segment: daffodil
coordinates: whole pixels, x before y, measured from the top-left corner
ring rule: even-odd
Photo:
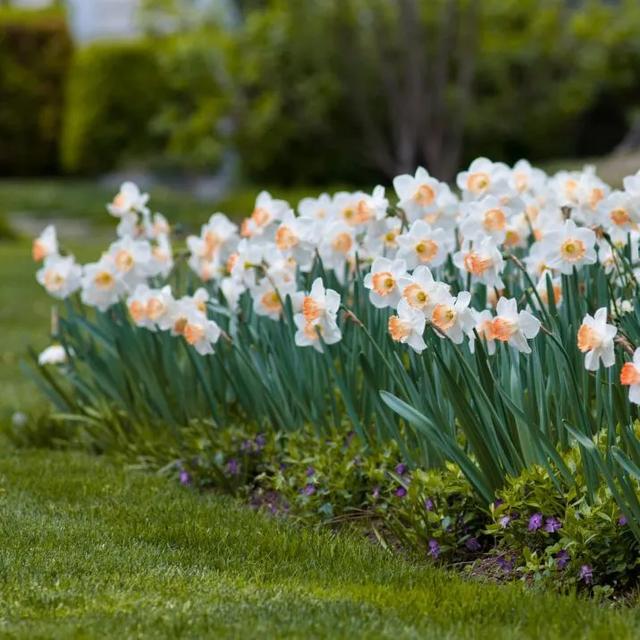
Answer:
[[[615,363],[614,340],[618,329],[613,325],[607,323],[607,308],[603,307],[597,310],[593,317],[587,313],[577,333],[577,344],[580,351],[585,354],[585,369],[592,371],[597,371],[601,361],[604,367],[610,367]]]
[[[63,257],[53,254],[46,258],[42,267],[36,274],[37,281],[46,289],[49,294],[56,298],[63,299],[68,297],[80,288],[82,277],[82,268],[77,264],[72,256]]]
[[[40,262],[48,257],[58,255],[58,246],[56,230],[53,225],[48,225],[42,232],[39,237],[34,240],[32,246],[32,256],[35,262]]]
[[[397,258],[405,260],[407,268],[411,269],[419,265],[425,265],[433,268],[442,265],[455,244],[454,239],[451,233],[439,228],[435,229],[421,219],[413,222],[408,232],[397,237],[398,247]]]
[[[397,309],[397,315],[392,315],[388,321],[388,330],[390,335],[393,340],[400,343],[407,344],[417,353],[421,353],[426,347],[423,335],[426,323],[425,315],[422,311],[411,306],[406,299],[402,299],[398,304]]]
[[[399,280],[407,275],[405,261],[400,259],[392,260],[385,258],[377,258],[373,263],[370,272],[365,276],[363,285],[370,290],[369,298],[372,304],[378,308],[392,307],[395,308],[401,297],[401,292],[399,286]]]

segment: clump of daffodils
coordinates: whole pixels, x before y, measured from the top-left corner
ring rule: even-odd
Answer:
[[[375,313],[384,314],[390,340],[422,354],[428,347],[427,333],[475,353],[479,340],[489,357],[501,348],[528,355],[544,326],[546,309],[564,304],[566,279],[589,268],[602,269],[614,295],[609,306],[590,310],[576,330],[575,341],[589,372],[616,363],[616,321],[632,309],[629,299],[637,295],[640,272],[637,262],[640,233],[640,173],[625,179],[623,190],[613,190],[599,179],[592,168],[549,176],[522,159],[512,167],[480,157],[456,177],[457,190],[431,176],[425,168],[394,178],[392,194],[379,185],[370,193],[359,191],[305,198],[295,207],[264,192],[258,194],[253,211],[238,225],[218,211],[202,226],[199,234],[187,237],[187,264],[199,286],[189,294],[169,285],[175,266],[170,227],[165,218],[149,209],[149,196],[127,181],[106,209],[118,222],[116,239],[96,261],[82,266],[60,249],[54,227],[48,226],[33,244],[33,258],[42,264],[36,277],[49,294],[61,300],[77,294],[82,303],[102,313],[123,302],[133,323],[144,330],[170,333],[203,355],[210,354],[223,333],[213,311],[223,309],[231,317],[239,315],[242,301],[249,299],[251,312],[269,321],[290,324],[297,346],[322,350],[341,341],[355,291],[364,291]],[[637,355],[623,366],[621,384],[629,386],[631,402],[640,401],[640,366]],[[70,356],[59,349],[43,354],[42,363],[60,363]],[[513,296],[514,286],[526,296]]]

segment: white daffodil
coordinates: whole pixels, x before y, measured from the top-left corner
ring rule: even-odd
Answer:
[[[312,266],[314,254],[317,243],[317,236],[318,222],[310,218],[297,217],[291,210],[284,214],[280,223],[275,232],[275,247],[284,254],[291,257],[303,272],[307,272]]]
[[[574,267],[578,269],[585,265],[594,264],[597,258],[595,249],[596,235],[592,230],[584,227],[578,227],[572,219],[565,221],[563,226],[547,234],[542,241],[545,247],[548,256],[547,263],[548,267],[555,269],[566,275],[570,275]]]
[[[285,213],[291,208],[285,200],[274,199],[267,191],[262,191],[258,196],[256,200],[254,209],[250,217],[245,219],[241,227],[241,235],[247,237],[262,236],[271,227],[272,223],[280,221]]]
[[[79,289],[81,285],[82,275],[82,267],[76,263],[73,256],[62,257],[58,255],[54,254],[46,258],[42,268],[37,272],[36,277],[37,281],[46,289],[49,294],[57,298],[62,299],[66,298]]]
[[[508,299],[501,297],[496,306],[496,316],[491,323],[490,332],[490,338],[499,341],[505,342],[523,353],[531,353],[531,349],[527,341],[536,337],[540,330],[541,324],[539,320],[526,310],[518,311],[516,299]]]
[[[365,276],[363,284],[370,292],[369,296],[371,302],[375,307],[380,308],[391,307],[395,308],[399,301],[401,296],[401,292],[399,286],[399,279],[407,276],[405,261],[400,259],[392,260],[385,258],[376,258],[373,263],[370,272]]]
[[[481,241],[474,243],[467,240],[463,243],[461,250],[453,255],[453,262],[460,271],[470,274],[474,280],[482,283],[490,287],[503,288],[504,284],[501,278],[504,262],[502,255],[493,239],[488,237]]]
[[[32,246],[32,256],[34,261],[39,262],[48,257],[53,256],[58,254],[58,246],[56,230],[53,225],[48,225],[42,232],[39,237],[34,240]]]
[[[81,298],[83,303],[97,308],[101,311],[105,311],[119,300],[128,290],[127,286],[111,256],[105,255],[98,262],[87,264],[83,267]]]
[[[326,289],[321,278],[316,278],[313,283],[309,294],[304,297],[302,303],[302,314],[306,323],[312,323],[322,321],[332,322],[335,323],[340,303],[340,295],[335,291],[331,289]]]
[[[111,244],[105,256],[111,260],[120,277],[131,290],[138,284],[144,281],[150,275],[150,271],[152,256],[152,248],[150,243],[146,240],[137,240],[131,237],[125,237]]]
[[[496,350],[495,338],[492,325],[494,318],[489,310],[478,311],[472,308],[471,312],[474,324],[472,328],[468,331],[469,347],[471,353],[475,353],[475,345],[476,333],[485,344],[488,355],[493,355]]]
[[[509,185],[517,194],[537,193],[541,192],[546,186],[547,177],[545,173],[539,169],[533,168],[528,161],[523,159],[516,162],[509,177]]]
[[[39,366],[52,365],[64,364],[67,360],[67,354],[63,346],[59,345],[51,345],[43,350],[38,357],[38,362]]]
[[[351,262],[355,256],[356,248],[356,242],[353,228],[341,220],[329,224],[323,229],[322,238],[318,248],[325,269],[333,269],[338,277],[342,277],[346,264]]]
[[[372,260],[381,255],[388,258],[392,259],[396,256],[399,245],[397,240],[401,232],[402,224],[402,220],[397,217],[387,217],[372,223],[368,226],[361,247],[360,256]]]
[[[498,245],[505,241],[509,220],[515,213],[511,207],[502,204],[495,196],[487,195],[478,200],[469,201],[461,205],[461,211],[462,219],[460,225],[460,231],[465,239],[479,242],[488,237],[492,238]]]
[[[471,296],[470,292],[462,291],[455,298],[448,293],[439,295],[439,299],[432,312],[430,320],[433,325],[438,329],[437,333],[441,338],[446,336],[458,345],[463,341],[464,337],[474,325],[474,320],[469,307]]]
[[[398,205],[405,213],[408,219],[412,221],[424,218],[425,215],[435,212],[438,206],[438,196],[442,189],[443,183],[430,176],[426,169],[419,167],[413,176],[408,174],[400,175],[393,179],[393,185],[398,198]]]
[[[256,314],[266,316],[274,320],[278,320],[282,314],[283,308],[283,300],[277,288],[268,279],[263,278],[256,286],[252,288],[251,293],[253,300],[253,307]]]
[[[430,317],[434,307],[440,300],[448,294],[449,289],[449,285],[442,282],[435,281],[429,268],[424,266],[418,266],[410,276],[399,277],[398,286],[401,293],[402,299],[406,301],[409,306],[422,312],[425,316]]]
[[[595,371],[599,368],[600,360],[605,367],[610,367],[615,363],[614,338],[617,333],[617,328],[613,325],[607,323],[607,307],[601,307],[593,316],[586,314],[576,336],[579,350],[585,354],[585,369]]]
[[[161,289],[150,289],[146,299],[146,307],[145,314],[149,321],[153,322],[157,328],[164,331],[171,329],[174,321],[173,314],[174,306],[176,302],[172,294],[171,287],[168,284]]]
[[[222,331],[215,321],[208,319],[205,315],[191,311],[186,316],[186,320],[181,332],[181,334],[187,343],[193,347],[201,355],[206,355],[215,352],[213,347],[218,341]]]
[[[613,243],[618,243],[625,244],[629,234],[637,231],[640,218],[640,202],[629,194],[621,191],[614,191],[598,203],[596,211],[597,221],[609,234]]]
[[[620,381],[622,385],[629,386],[629,401],[635,404],[640,404],[640,348],[636,348],[631,362],[626,362],[623,366],[620,376]]]
[[[151,259],[148,266],[148,277],[161,276],[164,278],[168,277],[174,266],[172,246],[167,235],[158,235],[154,243],[151,248]]]
[[[466,171],[462,171],[457,175],[456,182],[458,187],[462,193],[465,200],[477,199],[485,195],[490,194],[498,195],[510,190],[509,189],[510,170],[508,166],[502,163],[495,163],[486,158],[481,157],[474,160]]]
[[[150,195],[142,193],[136,184],[132,182],[124,182],[121,186],[119,192],[111,203],[107,207],[110,214],[119,218],[132,213],[148,213],[147,203]]]
[[[342,336],[341,331],[334,319],[333,320],[326,318],[311,322],[307,322],[302,312],[294,315],[294,321],[297,329],[294,337],[296,346],[303,347],[311,346],[318,351],[323,352],[322,343],[329,345],[335,344],[340,341]]]
[[[128,311],[135,325],[141,327],[154,331],[156,330],[156,325],[155,321],[151,320],[148,314],[149,301],[154,292],[145,284],[138,284],[133,293],[128,297],[126,302]]]
[[[371,196],[361,191],[353,192],[339,192],[335,194],[333,202],[336,218],[353,227],[363,225],[383,218],[386,214],[388,206],[388,201],[385,197],[385,188],[379,185],[374,190]]]
[[[435,229],[422,220],[416,220],[411,226],[408,232],[397,237],[397,241],[399,248],[396,258],[405,260],[407,268],[411,269],[419,265],[426,265],[430,267],[437,267],[443,264],[449,252],[453,249],[455,242],[451,233],[440,228]]]
[[[232,312],[237,312],[239,301],[241,296],[246,290],[246,286],[240,281],[232,277],[224,277],[221,282],[221,289],[225,300],[229,308]]]
[[[398,304],[397,309],[397,315],[392,315],[388,321],[388,330],[391,337],[394,341],[409,345],[414,350],[419,354],[427,347],[423,337],[426,321],[424,313],[420,310],[413,307],[403,298]]]
[[[306,197],[301,200],[298,205],[298,212],[301,218],[306,218],[311,219],[317,222],[326,222],[335,218],[335,206],[332,197],[325,193],[316,198]]]

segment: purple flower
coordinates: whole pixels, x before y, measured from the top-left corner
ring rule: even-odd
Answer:
[[[181,470],[179,475],[179,479],[180,483],[184,486],[187,486],[191,484],[191,477],[189,473],[185,470]]]
[[[434,503],[432,499],[431,498],[427,498],[424,503],[426,511],[433,511],[434,509]]]
[[[372,495],[373,499],[376,500],[380,497],[380,488],[381,487],[377,486],[373,488]]]
[[[266,444],[266,437],[262,434],[258,434],[255,439],[255,443],[256,445],[259,449],[263,448]]]
[[[428,543],[429,552],[428,552],[431,557],[435,559],[439,558],[440,552],[440,546],[438,542],[434,539],[430,539]]]
[[[301,490],[302,494],[306,496],[310,496],[314,494],[316,490],[314,485],[310,483],[309,483]]]
[[[314,475],[315,473],[314,467],[310,466],[306,469],[305,475],[308,477],[310,477]]]
[[[498,500],[495,500],[493,504],[494,504],[494,508],[498,508],[500,506],[504,503],[504,500],[500,499],[496,499]]]
[[[510,523],[512,519],[510,515],[502,515],[504,516],[500,517],[499,522],[500,526],[504,529],[506,529]]]
[[[568,563],[570,559],[570,555],[569,555],[568,551],[564,550],[559,551],[555,556],[557,567],[560,569],[564,569]]]
[[[407,491],[403,486],[399,486],[394,492],[394,496],[401,498],[405,497],[407,493]]]
[[[470,537],[465,543],[466,548],[470,551],[475,552],[479,551],[481,549],[481,545],[479,541],[474,537]]]
[[[496,559],[497,563],[505,573],[511,572],[514,566],[514,560],[504,555],[501,555]]]
[[[535,513],[530,517],[528,525],[528,531],[537,531],[542,525],[543,521],[543,517],[541,513]]]
[[[400,476],[404,475],[407,471],[407,467],[404,463],[400,463],[396,465],[395,470],[396,474],[400,475]]]
[[[561,528],[562,524],[557,518],[553,517],[548,517],[545,522],[544,530],[549,533],[555,533]]]
[[[240,466],[238,462],[235,458],[231,458],[227,463],[227,469],[228,473],[232,476],[235,476],[239,474]]]
[[[585,584],[591,584],[593,579],[593,571],[591,565],[585,564],[581,566],[579,574],[579,579],[585,582]]]
[[[621,526],[626,526],[628,522],[626,516],[622,515],[618,518],[618,525]]]

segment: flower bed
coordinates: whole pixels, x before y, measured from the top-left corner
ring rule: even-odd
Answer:
[[[353,431],[361,447],[395,446],[412,477],[454,468],[484,509],[493,504],[496,517],[514,520],[510,533],[522,528],[523,509],[494,506],[515,479],[542,472],[554,494],[593,509],[604,500],[608,514],[640,541],[640,443],[635,429],[640,391],[640,310],[638,299],[638,222],[640,218],[640,174],[624,179],[624,191],[612,190],[589,169],[548,176],[522,160],[513,168],[481,158],[457,176],[458,194],[423,170],[395,178],[393,203],[383,189],[302,199],[295,213],[287,203],[261,192],[252,213],[239,227],[219,212],[181,247],[163,216],[149,210],[148,196],[127,182],[107,209],[118,219],[118,237],[97,262],[81,266],[59,248],[54,228],[49,228],[34,242],[34,259],[44,261],[37,277],[50,294],[65,301],[54,325],[55,348],[40,355],[38,382],[67,417],[117,433],[168,430],[179,438],[186,425],[207,419],[216,433],[241,420],[263,431],[292,433],[311,426],[318,437]],[[558,535],[559,514],[541,508],[527,515],[527,532],[540,538]],[[535,546],[527,566],[564,562],[545,545]],[[593,567],[585,561],[581,582],[594,582]],[[439,557],[444,546],[434,537],[428,552]]]

